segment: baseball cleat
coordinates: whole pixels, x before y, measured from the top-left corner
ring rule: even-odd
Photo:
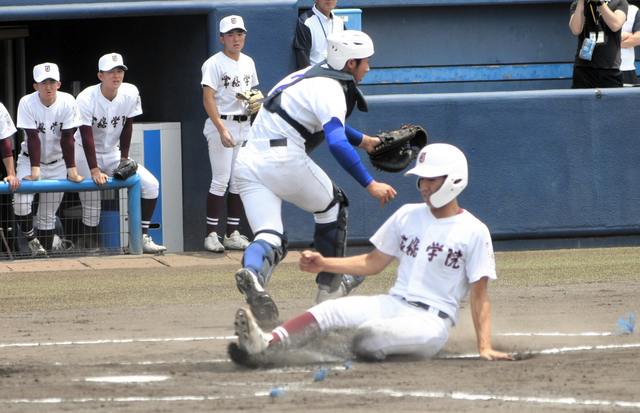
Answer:
[[[260,354],[266,350],[272,338],[271,334],[265,334],[258,325],[250,309],[240,309],[236,312],[235,323],[235,331],[239,341],[239,347],[245,351],[250,355]]]
[[[222,244],[219,239],[219,237],[216,232],[212,232],[205,238],[204,245],[205,249],[212,252],[224,252],[225,248]]]
[[[143,235],[142,243],[142,247],[143,253],[151,254],[162,253],[166,251],[166,247],[159,245],[158,245],[153,242],[151,237],[146,234]]]
[[[224,236],[223,245],[225,249],[236,250],[245,250],[250,244],[247,237],[242,235],[237,230],[232,233],[230,237]]]
[[[351,293],[353,291],[364,281],[366,277],[362,276],[358,276],[348,275],[344,274],[346,275],[343,275],[343,283],[345,286],[347,295]]]
[[[318,304],[322,303],[322,302],[346,296],[348,294],[344,283],[342,281],[338,287],[333,292],[331,286],[318,284],[318,286],[315,297],[315,302]]]
[[[42,246],[38,239],[39,238],[35,238],[30,241],[27,244],[31,252],[31,255],[34,256],[46,255],[46,251]]]
[[[238,290],[245,295],[245,299],[256,319],[263,321],[266,320],[277,320],[279,316],[279,312],[275,303],[268,292],[264,291],[257,278],[250,270],[243,268],[236,272],[235,276]]]

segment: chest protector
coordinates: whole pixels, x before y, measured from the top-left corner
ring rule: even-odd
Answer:
[[[352,75],[345,72],[321,67],[324,62],[314,66],[292,82],[277,89],[269,96],[263,100],[263,108],[272,113],[276,113],[299,133],[305,139],[305,150],[308,155],[324,141],[325,137],[324,131],[312,133],[301,124],[287,114],[281,105],[281,96],[283,91],[287,88],[305,79],[317,77],[326,77],[338,80],[342,85],[345,96],[347,109],[346,118],[350,116],[353,110],[356,105],[361,112],[368,112],[368,106],[366,101],[360,90],[357,88],[356,83]]]

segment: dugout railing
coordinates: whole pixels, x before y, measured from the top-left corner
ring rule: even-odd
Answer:
[[[98,187],[90,178],[78,183],[62,180],[21,181],[21,187],[15,192],[11,192],[8,184],[0,181],[0,260],[10,260],[83,256],[91,255],[142,254],[141,201],[140,175],[136,174],[123,182],[109,178],[104,187]],[[40,193],[63,192],[64,197],[56,213],[53,248],[45,254],[33,254],[28,247],[26,238],[15,218],[13,205],[15,193],[35,194],[32,210],[35,218],[40,202]],[[77,193],[83,192],[93,194],[101,192],[101,207],[98,237],[100,243],[89,246],[83,241],[85,234],[81,231],[82,207]]]

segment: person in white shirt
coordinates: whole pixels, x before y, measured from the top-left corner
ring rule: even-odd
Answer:
[[[107,53],[99,59],[97,75],[101,83],[86,88],[78,95],[77,100],[82,120],[82,124],[75,136],[76,145],[84,150],[76,150],[76,160],[79,171],[86,175],[90,175],[98,186],[103,186],[121,160],[128,158],[133,128],[133,118],[142,114],[141,100],[137,86],[123,82],[125,71],[129,70],[124,64],[122,56],[117,53]],[[154,254],[166,251],[166,247],[154,243],[148,232],[159,194],[159,182],[144,166],[138,165],[137,173],[140,175],[141,193],[142,247],[144,253]],[[98,227],[101,211],[100,191],[80,192],[80,199],[83,206],[84,244],[85,248],[93,249],[98,248]]]
[[[246,30],[242,16],[232,15],[222,19],[220,23],[220,42],[224,45],[223,50],[209,58],[202,66],[202,74],[203,104],[208,115],[203,132],[207,140],[212,174],[212,178],[206,202],[207,234],[204,243],[205,250],[224,253],[225,249],[244,250],[249,244],[247,237],[240,234],[239,227],[243,206],[237,186],[233,167],[241,147],[248,138],[251,125],[250,118],[247,114],[248,103],[237,98],[236,93],[248,91],[258,85],[258,79],[254,61],[248,56],[241,52],[244,47],[246,36]],[[218,235],[219,218],[224,204],[224,196],[228,189],[226,233],[223,238]]]
[[[9,114],[4,105],[0,102],[0,155],[2,158],[6,171],[6,175],[3,179],[4,182],[9,184],[10,191],[16,191],[20,186],[20,181],[16,176],[16,174],[13,155],[9,138],[15,134],[17,130]]]
[[[637,84],[637,77],[635,63],[635,46],[640,45],[640,15],[638,7],[630,4],[628,9],[627,18],[622,28],[621,39],[622,39],[621,46],[621,61],[620,71],[622,72],[623,84],[633,85]]]
[[[415,167],[404,175],[417,177],[417,186],[424,202],[404,205],[386,221],[370,240],[375,248],[371,253],[351,257],[327,258],[316,252],[304,251],[300,261],[300,270],[316,273],[323,271],[343,272],[361,276],[371,276],[379,273],[395,259],[399,259],[398,276],[395,284],[386,295],[368,296],[352,296],[326,301],[266,333],[260,329],[250,309],[237,310],[235,324],[239,342],[230,344],[229,353],[233,361],[242,364],[255,363],[251,356],[301,346],[323,331],[356,331],[352,350],[357,356],[380,361],[391,355],[406,355],[427,358],[434,357],[447,342],[451,327],[458,324],[460,301],[470,293],[470,303],[480,357],[486,359],[514,359],[510,355],[493,349],[490,340],[490,302],[487,290],[487,281],[496,279],[494,255],[489,229],[469,212],[459,207],[457,197],[468,184],[468,169],[466,157],[457,147],[437,142],[423,148],[418,156]]]
[[[327,37],[332,34],[336,34],[345,30],[344,23],[342,19],[336,16],[333,10],[337,4],[337,0],[314,0],[314,4],[313,8],[300,15],[297,24],[293,47],[295,51],[298,70],[306,67],[320,63],[326,59],[327,51]]]
[[[59,67],[53,63],[43,63],[34,67],[33,71],[35,92],[25,96],[19,102],[17,121],[17,127],[24,130],[26,137],[17,160],[17,178],[26,181],[37,181],[43,179],[67,179],[73,182],[81,182],[85,178],[77,173],[74,156],[73,133],[82,123],[76,102],[72,95],[57,90],[61,87]],[[37,233],[34,227],[32,207],[35,194],[18,193],[14,194],[14,214],[22,232],[28,241],[28,245],[33,255],[43,255],[52,250],[55,226],[55,216],[64,195],[62,192],[40,194],[36,219]]]

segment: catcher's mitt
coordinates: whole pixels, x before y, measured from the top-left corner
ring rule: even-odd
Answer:
[[[395,173],[405,170],[417,156],[419,152],[428,142],[428,137],[427,133],[421,126],[413,125],[404,125],[400,130],[382,133],[378,135],[382,143],[374,148],[369,154],[371,164],[378,170]]]
[[[264,97],[261,91],[256,89],[252,89],[244,92],[237,93],[235,98],[248,102],[248,106],[247,110],[246,115],[251,116],[257,113],[262,105],[261,99],[265,98]]]
[[[137,172],[138,165],[131,157],[126,159],[122,159],[117,167],[113,170],[113,178],[120,180],[126,180]]]

